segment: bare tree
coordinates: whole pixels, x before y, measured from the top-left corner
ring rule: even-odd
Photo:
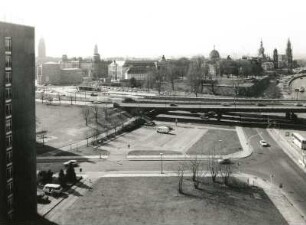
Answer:
[[[45,97],[45,93],[43,92],[41,92],[41,94],[40,98],[42,102],[42,104],[43,104]]]
[[[193,59],[189,66],[187,75],[189,84],[196,97],[197,97],[199,92],[202,85],[203,79],[203,59],[201,58],[197,58]]]
[[[48,104],[52,104],[53,100],[53,97],[50,95],[48,95],[47,98],[47,102]]]
[[[183,193],[183,185],[184,177],[185,167],[182,163],[181,166],[180,164],[177,170],[178,180],[178,189],[179,193]]]
[[[57,93],[58,100],[61,105],[61,97],[60,93]]]
[[[216,157],[215,153],[215,149],[211,152],[210,152],[209,156],[208,165],[208,169],[210,172],[212,181],[215,182],[216,182],[216,179],[219,172],[219,163]]]
[[[85,120],[86,124],[86,126],[88,126],[88,122],[90,114],[90,108],[87,106],[86,106],[82,108],[82,115]]]
[[[99,107],[96,105],[92,107],[95,119],[96,124],[98,122],[99,114]]]

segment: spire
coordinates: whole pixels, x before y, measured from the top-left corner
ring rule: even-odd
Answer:
[[[94,54],[100,54],[98,52],[98,48],[97,43],[94,48]]]
[[[45,58],[46,56],[46,48],[44,38],[40,38],[38,46],[38,57],[41,58]]]
[[[258,51],[258,56],[261,58],[265,58],[265,52],[264,54],[265,50],[263,46],[263,42],[261,38],[260,47]]]

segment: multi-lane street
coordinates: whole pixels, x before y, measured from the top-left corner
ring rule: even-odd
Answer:
[[[272,182],[278,186],[281,184],[283,189],[286,193],[289,198],[295,206],[299,208],[301,212],[306,212],[306,174],[298,167],[296,163],[291,160],[283,151],[280,147],[273,139],[265,129],[251,128],[243,128],[247,136],[250,137],[254,135],[259,134],[250,139],[250,143],[253,149],[253,154],[248,158],[241,160],[241,171],[251,174],[253,174],[266,180]],[[270,147],[263,147],[258,143],[262,139],[266,140],[270,145]]]

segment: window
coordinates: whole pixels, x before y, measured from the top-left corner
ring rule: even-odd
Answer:
[[[9,102],[7,105],[6,103],[6,109],[5,110],[6,116],[8,116],[12,114],[12,106]]]
[[[5,58],[5,67],[10,68],[12,67],[12,63],[11,56],[10,55],[6,55]]]
[[[8,199],[8,211],[11,212],[9,211],[13,210],[13,196],[10,196]]]
[[[5,130],[7,134],[9,132],[12,131],[12,121],[13,120],[10,119],[6,120],[5,125]]]
[[[13,193],[13,182],[9,182],[7,185],[7,194],[9,195]]]
[[[6,100],[11,99],[12,95],[11,90],[11,88],[6,88],[5,91],[5,98]]]
[[[12,137],[13,136],[10,135],[6,136],[6,148],[12,147]]]
[[[5,72],[5,81],[7,84],[12,83],[12,76],[11,72]]]
[[[12,48],[11,41],[11,37],[5,37],[5,51],[7,52],[11,52]]]
[[[7,180],[11,180],[9,179],[13,178],[13,173],[12,169],[13,171],[12,166],[8,166],[6,170]]]
[[[6,163],[8,164],[12,163],[13,153],[11,150],[9,151],[7,151],[6,154]]]

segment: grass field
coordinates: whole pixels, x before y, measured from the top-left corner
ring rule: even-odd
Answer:
[[[251,188],[241,191],[220,186],[216,187],[200,188],[203,190],[195,190],[191,182],[185,180],[183,188],[185,194],[179,194],[177,191],[177,185],[178,181],[176,177],[154,178],[127,177],[129,178],[102,178],[95,183],[92,190],[78,200],[59,217],[54,222],[64,225],[67,224],[114,225],[126,224],[127,225],[137,225],[144,224],[153,225],[158,224],[181,225],[195,225],[199,224],[203,225],[246,224],[250,225],[261,224],[278,225],[287,224],[273,204],[261,189],[255,188]]]
[[[46,142],[46,145],[49,145],[53,147],[60,147],[85,139],[87,134],[91,130],[85,125],[85,121],[81,114],[82,108],[77,106],[63,105],[48,105],[44,104],[36,103],[36,117],[38,120],[38,124],[37,131],[42,130],[46,130],[47,132],[46,136],[53,137],[51,140]]]
[[[215,154],[219,154],[221,155],[233,153],[242,150],[239,139],[236,133],[236,130],[231,131],[219,130],[209,130],[189,149],[187,153],[190,154],[209,154],[214,152],[215,150]],[[223,140],[221,141],[218,140]]]

